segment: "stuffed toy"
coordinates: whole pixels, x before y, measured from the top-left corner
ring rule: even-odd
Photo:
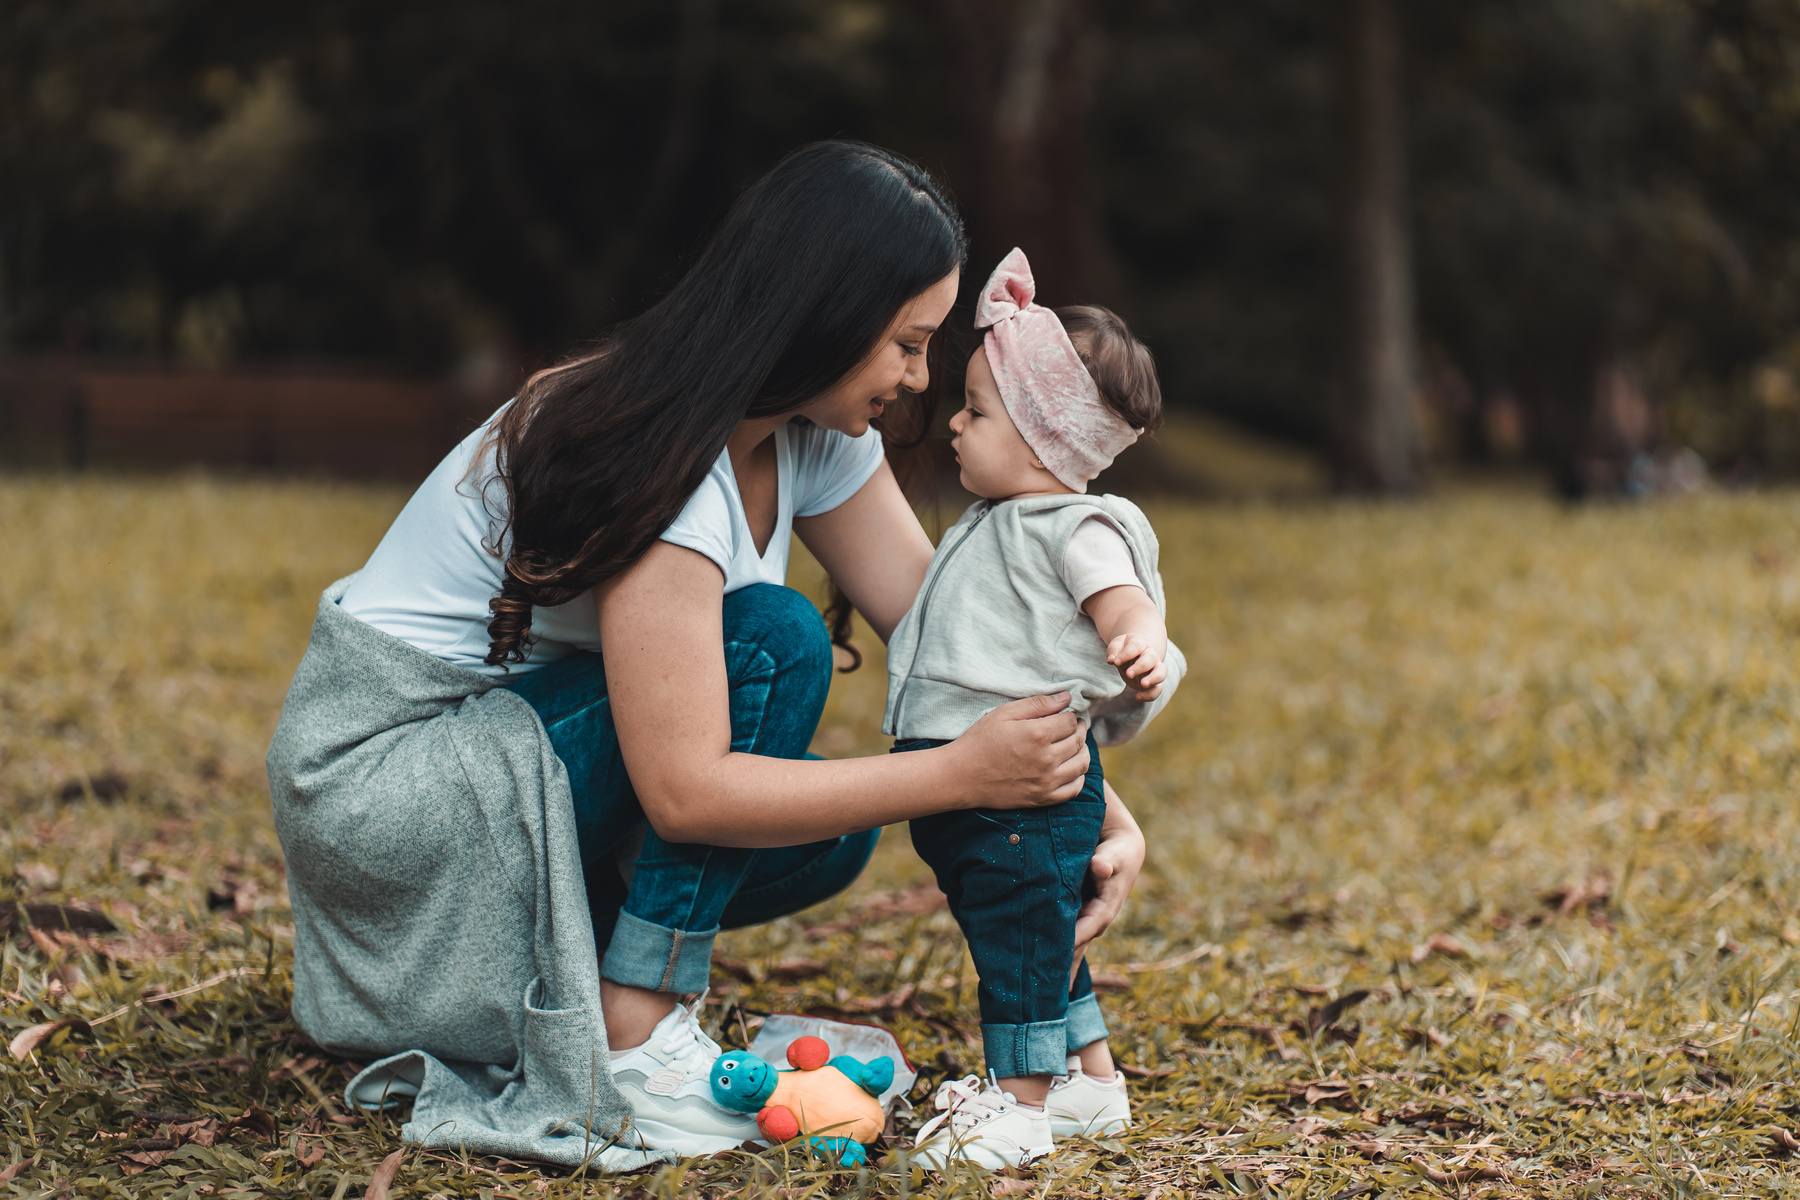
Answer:
[[[755,1114],[760,1130],[772,1144],[803,1137],[808,1148],[836,1157],[843,1166],[856,1166],[868,1161],[863,1145],[877,1140],[883,1129],[886,1116],[877,1098],[893,1082],[895,1067],[891,1058],[878,1058],[865,1063],[847,1055],[829,1058],[829,1047],[822,1038],[807,1036],[792,1041],[786,1053],[793,1070],[780,1070],[749,1051],[729,1051],[717,1059],[711,1073],[711,1088],[717,1104],[733,1111]]]

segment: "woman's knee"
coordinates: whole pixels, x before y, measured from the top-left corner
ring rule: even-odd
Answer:
[[[753,644],[769,656],[782,671],[828,683],[833,663],[832,646],[822,617],[811,601],[795,589],[773,584],[756,584],[725,595],[723,607],[724,636],[727,643]]]

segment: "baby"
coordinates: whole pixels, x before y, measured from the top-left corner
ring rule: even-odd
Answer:
[[[1064,691],[1089,725],[1089,773],[1078,797],[1046,809],[949,812],[911,821],[913,845],[934,871],[966,939],[977,970],[988,1083],[973,1076],[940,1087],[937,1116],[919,1132],[912,1161],[937,1168],[959,1159],[994,1168],[1028,1162],[1053,1150],[1053,1136],[1101,1135],[1130,1124],[1124,1080],[1114,1068],[1085,962],[1074,970],[1074,928],[1106,808],[1097,744],[1116,745],[1132,738],[1168,700],[1186,665],[1167,637],[1156,537],[1139,508],[1118,496],[1086,496],[1087,485],[1119,452],[1160,423],[1161,395],[1149,353],[1110,311],[1092,306],[1049,310],[1032,303],[1035,287],[1024,253],[1014,248],[989,279],[977,308],[976,325],[987,330],[966,371],[966,407],[950,421],[963,487],[981,497],[942,538],[915,603],[891,636],[885,733],[896,736],[895,753],[943,745],[1001,702]]]

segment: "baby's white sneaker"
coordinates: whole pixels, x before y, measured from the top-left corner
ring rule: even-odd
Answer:
[[[1054,1144],[1049,1116],[1044,1109],[1027,1107],[993,1083],[972,1075],[958,1081],[947,1081],[938,1088],[933,1101],[940,1113],[918,1131],[910,1161],[928,1169],[943,1170],[952,1162],[968,1162],[990,1170],[1024,1165],[1053,1152]]]
[[[634,1111],[634,1127],[646,1148],[672,1150],[682,1156],[710,1155],[762,1136],[754,1116],[728,1111],[713,1101],[708,1071],[722,1050],[701,1028],[696,1017],[697,1004],[691,1008],[679,1004],[657,1024],[645,1043],[611,1060],[612,1078]]]
[[[1057,1138],[1107,1136],[1131,1126],[1130,1107],[1123,1073],[1116,1069],[1112,1079],[1103,1081],[1083,1071],[1079,1056],[1070,1055],[1065,1063],[1069,1074],[1052,1082],[1045,1106],[1053,1135]]]

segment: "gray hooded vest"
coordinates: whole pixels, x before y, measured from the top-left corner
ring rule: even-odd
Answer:
[[[1062,580],[1063,553],[1080,522],[1098,517],[1120,532],[1128,543],[1141,584],[1166,620],[1166,607],[1158,564],[1158,543],[1147,519],[1133,503],[1113,495],[1056,495],[997,502],[984,500],[971,506],[941,540],[915,602],[896,628],[888,646],[889,688],[883,732],[902,738],[954,739],[988,711],[1011,700],[1068,690],[1072,710],[1088,718],[1099,745],[1118,745],[1132,738],[1166,705],[1187,667],[1181,651],[1171,641],[1165,660],[1169,674],[1159,699],[1141,704],[1129,694],[1092,620],[1083,614]]]

